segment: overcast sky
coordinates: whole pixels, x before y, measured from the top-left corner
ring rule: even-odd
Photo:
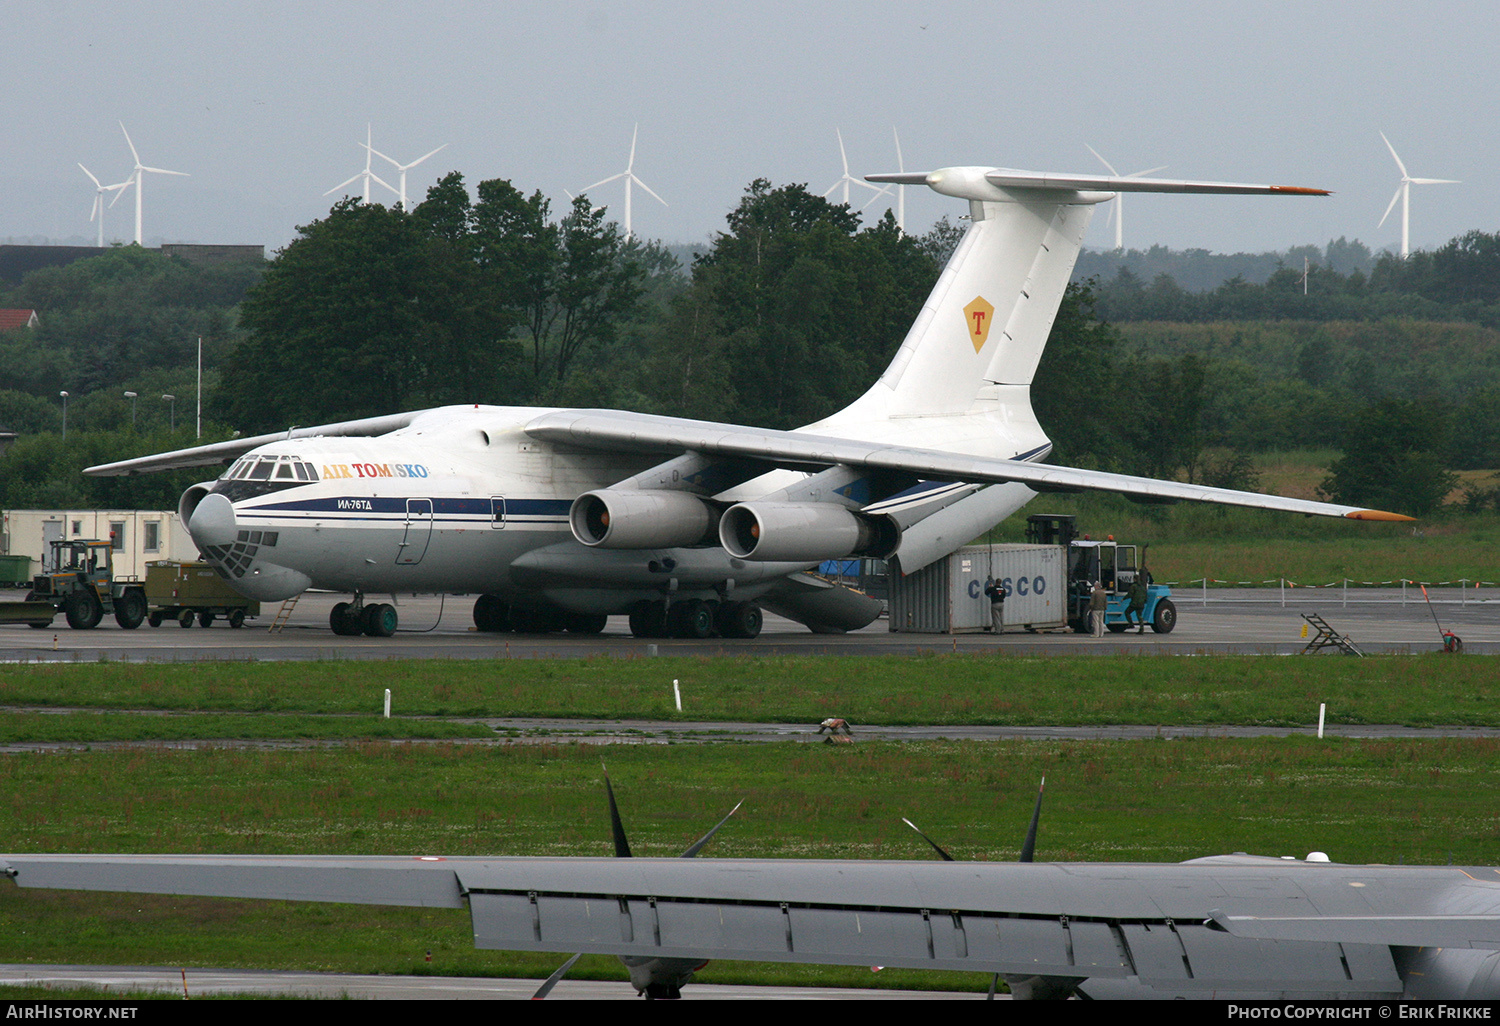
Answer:
[[[418,198],[441,174],[458,169],[470,184],[497,176],[555,199],[625,169],[633,125],[640,123],[635,173],[670,205],[635,192],[635,233],[669,242],[708,241],[753,177],[825,190],[842,174],[835,131],[841,129],[854,175],[896,170],[895,127],[910,171],[967,163],[1051,171],[1098,172],[1090,144],[1125,173],[1168,164],[1161,176],[1314,186],[1336,190],[1330,200],[1130,196],[1125,244],[1258,251],[1349,236],[1378,248],[1399,246],[1400,207],[1376,229],[1401,175],[1377,133],[1386,132],[1414,177],[1461,179],[1464,184],[1413,187],[1412,248],[1432,248],[1467,230],[1500,228],[1500,199],[1494,195],[1500,6],[1489,0],[1436,3],[1077,3],[766,0],[755,2],[324,2],[11,0],[5,4],[6,56],[0,64],[0,239],[95,237],[88,218],[94,194],[80,161],[107,184],[125,180],[134,165],[117,121],[124,121],[145,164],[190,173],[190,178],[147,175],[144,194],[146,240],[282,246],[334,201],[322,193],[363,168],[366,123],[376,148],[405,163],[446,142],[449,147],[410,173],[408,192]],[[918,232],[965,207],[923,189],[907,189],[907,229]],[[106,212],[106,238],[131,237],[134,196]],[[617,182],[590,194],[623,219],[623,191]],[[1101,210],[1086,242],[1096,249],[1113,244]],[[377,159],[374,171],[395,186],[396,171]]]

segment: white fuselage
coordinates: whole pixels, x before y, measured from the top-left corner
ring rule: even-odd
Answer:
[[[662,463],[663,456],[569,449],[530,437],[523,427],[548,409],[481,407],[447,407],[428,412],[407,428],[377,437],[316,437],[274,442],[244,455],[218,481],[194,487],[184,498],[184,514],[198,546],[225,571],[235,588],[260,601],[278,601],[310,588],[356,593],[494,593],[514,602],[546,602],[581,612],[623,612],[640,599],[659,598],[665,592],[755,598],[778,580],[811,564],[736,560],[718,546],[653,550],[601,550],[580,545],[569,529],[569,508],[576,497]],[[1034,419],[1022,418],[1024,439],[984,416],[816,425],[818,433],[922,443],[1007,456],[1039,448]],[[726,501],[769,495],[807,477],[791,471],[774,471],[723,493]],[[1004,504],[1018,509],[1031,492],[1002,485],[1015,496]]]

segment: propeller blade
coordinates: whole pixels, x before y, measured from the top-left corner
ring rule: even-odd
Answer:
[[[604,775],[609,807],[612,833],[616,857],[628,858],[632,856],[609,778],[606,769]]]
[[[921,836],[941,857],[945,861],[956,861],[953,857],[908,819],[903,818],[902,821]]]
[[[1382,138],[1401,172],[1404,180],[1409,176],[1406,167],[1390,142],[1383,132],[1379,132]]]
[[[1404,184],[1398,187],[1391,201],[1382,217],[1378,223],[1377,228],[1382,226],[1401,197]]]
[[[626,173],[622,172],[595,183],[585,188],[580,192],[585,193],[591,190],[624,177]]]
[[[136,164],[138,168],[140,165],[138,154],[128,134],[128,132],[122,122],[118,122],[125,136],[128,145],[131,150]]]
[[[563,977],[576,963],[582,956],[582,952],[574,955],[550,975],[532,996],[531,1000],[543,1000]]]
[[[401,166],[396,160],[381,152],[374,149],[366,144],[360,144],[362,147],[367,148],[369,152],[389,162],[399,170],[402,170]]]
[[[1034,856],[1039,819],[1045,786],[1045,777],[1043,777],[1040,784],[1031,820],[1019,859],[1023,863],[1029,863],[1034,861]]]
[[[717,824],[701,838],[688,848],[680,857],[689,858],[696,856],[718,831],[736,813],[743,803],[742,800]]]
[[[85,167],[80,162],[78,165],[83,172],[92,180],[98,189],[103,189],[103,187],[97,178]]]
[[[343,189],[347,186],[357,181],[363,177],[363,172],[355,175],[324,193],[324,197],[330,195]]]
[[[1425,178],[1413,178],[1409,180],[1412,184],[1461,184],[1460,180],[1445,180]]]
[[[1106,160],[1090,145],[1086,143],[1086,148],[1109,170],[1110,174],[1119,177],[1117,170]]]
[[[655,198],[665,206],[669,205],[648,186],[637,177],[631,175],[631,178],[635,185],[646,191],[650,195]]]
[[[418,165],[447,147],[448,144],[444,144],[400,169],[404,170],[408,170]]]

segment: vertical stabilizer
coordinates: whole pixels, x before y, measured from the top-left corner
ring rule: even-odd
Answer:
[[[870,175],[866,180],[903,186],[925,185],[942,194],[969,201],[972,222],[895,357],[879,382],[855,403],[817,426],[909,417],[949,417],[974,412],[997,412],[1008,421],[1029,417],[1029,388],[1074,266],[1094,206],[1122,192],[1192,193],[1230,195],[1327,195],[1323,190],[1278,186],[1093,175],[1072,175],[977,167],[952,167],[929,172]]]
[[[994,201],[971,201],[972,224],[958,245],[890,366],[866,396],[850,409],[866,416],[881,410],[886,417],[941,416],[968,413],[989,384],[1029,386],[1078,254],[1093,205],[1070,194],[1019,194]]]

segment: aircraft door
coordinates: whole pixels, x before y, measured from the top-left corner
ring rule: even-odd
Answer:
[[[407,499],[405,530],[396,559],[397,565],[414,565],[420,563],[426,552],[430,539],[433,521],[433,504],[431,499]]]
[[[506,512],[506,505],[504,497],[492,497],[490,501],[490,520],[492,529],[501,529],[505,528]]]

